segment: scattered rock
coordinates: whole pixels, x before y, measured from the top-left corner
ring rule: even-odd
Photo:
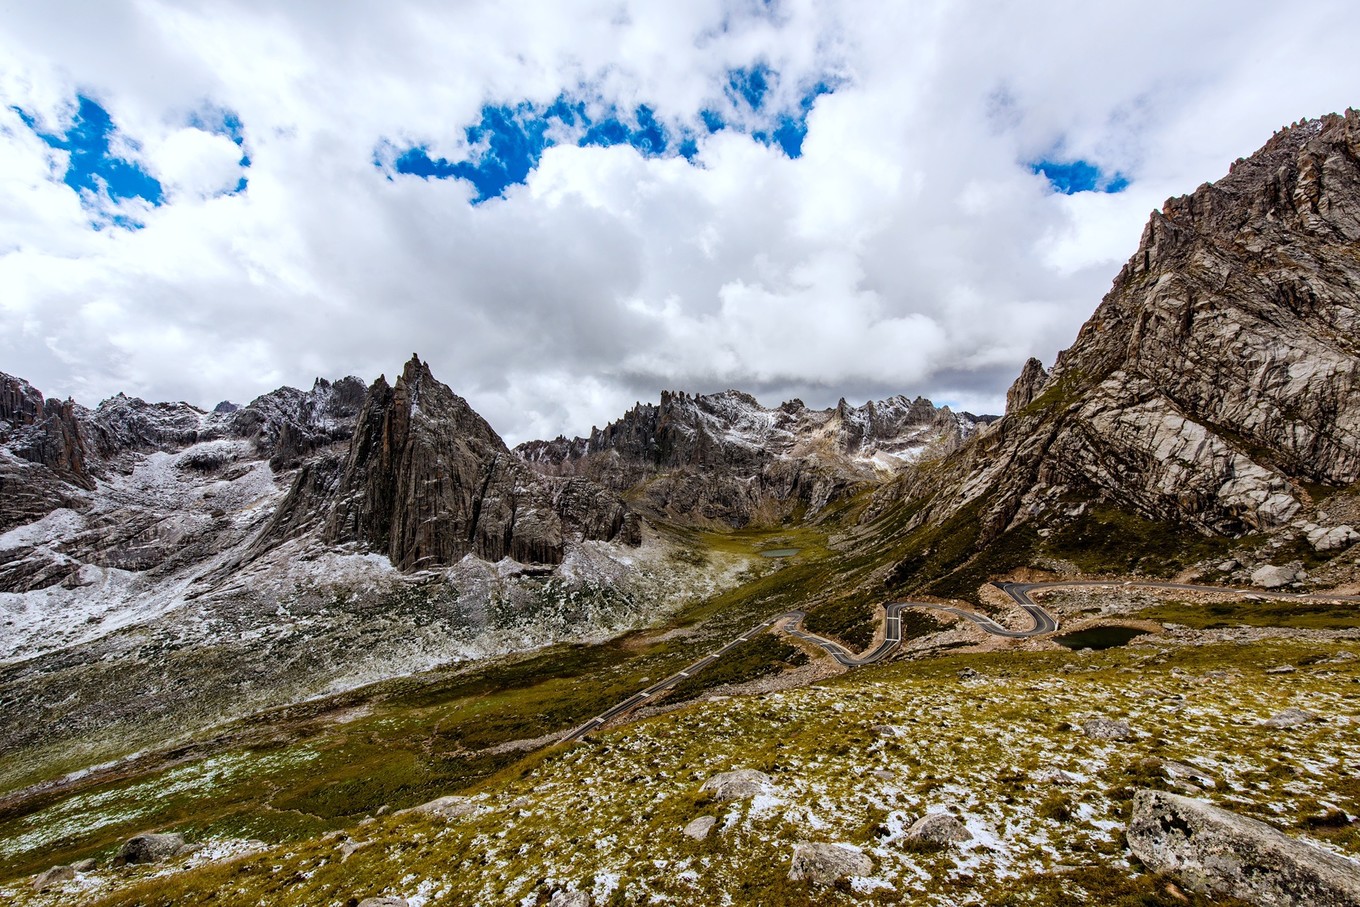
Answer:
[[[1133,738],[1133,732],[1126,721],[1101,718],[1096,718],[1084,722],[1081,727],[1083,732],[1087,737],[1098,740],[1127,740]]]
[[[1267,907],[1301,907],[1324,904],[1334,907],[1360,907],[1360,863],[1285,835],[1268,825],[1221,809],[1204,802],[1160,791],[1140,790],[1135,795],[1127,833],[1130,850],[1153,871],[1171,874],[1187,886],[1206,895],[1234,897]]]
[[[1277,589],[1295,582],[1299,579],[1299,572],[1295,567],[1267,565],[1256,569],[1251,575],[1251,583],[1265,589]]]
[[[574,890],[560,890],[552,894],[547,907],[592,907],[592,898],[588,893]]]
[[[772,784],[771,779],[765,774],[755,770],[742,769],[715,775],[702,784],[701,791],[710,792],[716,800],[722,801],[746,799],[759,794]]]
[[[1320,720],[1319,716],[1304,710],[1296,708],[1289,708],[1262,722],[1263,726],[1282,728],[1294,727],[1315,722]]]
[[[697,841],[702,841],[707,837],[716,823],[716,818],[711,816],[702,816],[693,820],[683,828],[683,833]]]
[[[1316,551],[1322,552],[1348,548],[1360,541],[1360,535],[1351,526],[1343,525],[1331,528],[1315,527],[1306,533],[1306,537],[1308,541]]]
[[[38,891],[42,891],[68,881],[75,879],[77,870],[72,866],[66,865],[58,865],[50,868],[37,876],[33,883],[33,888]]]
[[[1040,772],[1035,776],[1035,780],[1040,783],[1044,783],[1056,785],[1072,785],[1078,783],[1078,778],[1060,769],[1048,769]]]
[[[186,847],[183,836],[177,833],[167,834],[146,834],[135,836],[123,844],[114,860],[114,865],[157,863],[166,861],[185,851]]]
[[[891,781],[896,780],[897,776],[894,771],[886,769],[880,769],[874,771],[871,773],[874,778],[885,781]]]
[[[358,907],[408,907],[408,902],[403,898],[388,896],[375,897],[367,898],[359,902]]]
[[[886,739],[893,739],[905,736],[905,729],[895,725],[878,724],[870,728],[871,732],[876,736]]]
[[[340,845],[338,849],[340,852],[340,862],[345,862],[351,855],[359,850],[371,845],[372,841],[358,841],[350,840]]]
[[[957,672],[957,676],[959,680],[968,680],[976,678],[980,676],[979,672],[970,667],[965,667]]]
[[[410,808],[399,813],[419,813],[442,819],[451,819],[460,817],[475,811],[477,805],[471,798],[456,795],[442,797]]]
[[[70,865],[76,872],[83,873],[90,872],[95,869],[97,864],[95,859],[91,858],[86,858]]]
[[[805,880],[815,884],[830,884],[841,878],[852,876],[865,876],[873,871],[872,860],[857,847],[844,844],[802,843],[794,847],[791,870],[788,879],[795,881]]]
[[[1193,785],[1200,788],[1209,789],[1216,788],[1217,784],[1215,779],[1191,765],[1170,760],[1163,760],[1161,766],[1168,779],[1180,785]]]
[[[907,840],[921,841],[937,844],[948,844],[971,840],[972,835],[961,821],[951,814],[942,812],[929,814],[917,820],[907,829],[905,836]]]
[[[1279,665],[1265,670],[1265,674],[1275,674],[1277,675],[1295,673],[1296,669],[1293,665]]]

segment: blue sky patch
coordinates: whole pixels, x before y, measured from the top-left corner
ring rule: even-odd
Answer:
[[[1098,167],[1084,160],[1065,162],[1043,160],[1029,164],[1031,172],[1045,177],[1056,192],[1069,195],[1089,191],[1108,193],[1119,193],[1129,186],[1129,180],[1118,172],[1107,175]]]
[[[743,103],[753,111],[761,111],[771,87],[771,80],[777,76],[765,63],[759,63],[751,68],[729,70],[727,92],[729,97],[737,104]]]
[[[833,88],[826,81],[817,83],[801,96],[796,111],[779,113],[771,129],[754,131],[752,137],[766,146],[777,145],[792,160],[802,155],[802,145],[808,131],[807,119],[818,97],[833,93]]]
[[[437,179],[454,178],[466,180],[477,190],[474,205],[503,195],[508,186],[525,183],[546,149],[567,140],[581,147],[629,145],[645,156],[656,157],[672,152],[673,137],[649,106],[641,105],[628,114],[612,108],[592,114],[585,102],[562,96],[546,107],[525,102],[515,105],[489,105],[482,108],[480,122],[463,130],[470,152],[468,160],[456,161],[431,156],[427,144],[396,150],[390,166],[397,173]],[[375,165],[384,167],[384,153],[375,154]],[[688,154],[698,153],[696,144]]]
[[[697,165],[701,138],[729,128],[769,147],[778,147],[788,158],[799,158],[807,131],[807,117],[819,96],[833,92],[830,82],[818,82],[800,97],[794,109],[772,109],[772,97],[780,75],[764,63],[728,73],[728,82],[717,104],[697,111],[697,122],[665,122],[654,108],[644,104],[627,111],[564,93],[547,105],[525,102],[483,106],[478,122],[463,129],[467,155],[459,161],[433,155],[429,143],[398,145],[383,139],[374,151],[373,164],[393,179],[393,174],[416,176],[426,179],[462,179],[476,189],[473,205],[503,196],[509,187],[525,183],[546,149],[561,144],[594,147],[629,146],[645,157],[677,156]]]
[[[24,111],[14,108],[26,124],[50,147],[67,152],[70,159],[62,181],[79,194],[86,209],[99,216],[94,225],[99,229],[107,221],[121,227],[138,228],[143,225],[127,214],[120,213],[103,218],[104,198],[113,204],[137,198],[157,207],[165,201],[162,185],[137,163],[120,157],[113,149],[113,140],[118,137],[116,127],[106,110],[95,100],[78,94],[76,112],[68,129],[60,134],[43,132],[39,127],[36,118]],[[124,135],[119,142],[134,151],[140,147]]]

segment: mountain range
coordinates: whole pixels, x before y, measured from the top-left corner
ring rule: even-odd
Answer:
[[[1021,671],[1028,691],[1052,692],[1053,641],[1004,643],[941,615],[940,605],[1014,621],[1019,610],[991,581],[1161,580],[1342,596],[1360,587],[1360,111],[1351,110],[1289,125],[1220,180],[1165,203],[1076,340],[1050,367],[1031,358],[1008,391],[1005,416],[975,416],[906,396],[817,410],[796,399],[768,409],[747,393],[665,393],[584,436],[508,445],[416,355],[393,382],[344,377],[206,410],[116,395],[93,408],[47,398],[23,379],[0,373],[0,745],[0,878],[35,871],[62,858],[109,854],[117,836],[149,825],[186,827],[205,837],[312,843],[269,858],[297,873],[298,903],[341,903],[337,878],[414,891],[376,863],[347,876],[319,856],[327,832],[346,841],[444,840],[421,825],[353,826],[458,790],[493,784],[455,808],[512,829],[492,801],[512,788],[524,815],[549,805],[519,783],[541,768],[554,784],[619,783],[674,783],[685,720],[742,740],[762,709],[797,724],[820,697],[875,723],[821,745],[829,752],[895,753],[894,772],[933,756],[892,749],[913,703],[843,677],[823,653],[766,633],[780,614],[853,650],[884,642],[894,619],[907,658],[938,659],[983,652],[966,670]],[[1314,623],[1261,624],[1251,608],[1223,611],[1246,626],[1284,628],[1273,643],[1213,622],[1187,627],[1132,593],[1112,604],[1055,600],[1065,622],[1122,613],[1128,626],[1182,641],[1153,659],[1098,662],[1105,702],[1122,673],[1155,675],[1172,656],[1203,673],[1216,644],[1238,646],[1252,664],[1290,652],[1278,678],[1310,666],[1308,696],[1336,711],[1355,698],[1332,683],[1360,637],[1353,606]],[[659,680],[732,637],[754,648],[713,675],[753,700],[661,714],[709,689],[688,673],[638,731],[516,762],[640,687],[644,715]],[[190,808],[99,813],[101,798],[233,760],[250,767]],[[421,904],[479,878],[519,903],[604,904],[619,880],[580,900],[531,854],[537,888],[482,868],[402,901]],[[1333,810],[1334,849],[1353,855],[1360,846],[1360,792],[1328,779],[1288,811]],[[1132,809],[1113,781],[1066,811],[1110,871],[1135,871],[1092,811]],[[802,799],[776,822],[754,805],[721,818],[754,852],[815,813],[817,781],[803,780]],[[807,735],[763,756],[762,795],[787,806],[793,775],[819,778]],[[577,865],[581,835],[596,835],[602,860],[656,894],[656,872],[612,849],[620,833],[585,829],[555,859]],[[683,871],[742,903],[711,851],[688,852]],[[874,806],[860,839],[904,841],[891,796]],[[657,808],[666,822],[715,800],[677,794]],[[1108,746],[1093,754],[1111,779],[1139,771]],[[227,901],[272,902],[262,883],[246,880]],[[849,902],[874,886],[787,895]],[[90,897],[123,897],[118,876],[101,876]],[[1167,731],[1138,759],[1172,759]],[[988,826],[990,853],[1009,852],[998,819]],[[960,781],[933,775],[911,802]],[[1251,798],[1245,769],[1239,798],[1267,818],[1271,806]],[[456,847],[495,851],[486,829]],[[904,600],[922,606],[893,619],[882,607]],[[203,891],[226,892],[236,883],[205,875]],[[160,903],[147,889],[128,889],[127,903]],[[1354,738],[1349,719],[1329,726],[1337,742]],[[1259,789],[1287,797],[1263,765]],[[900,868],[882,884],[900,892],[911,872]],[[958,867],[996,866],[979,851]],[[720,749],[731,769],[755,761]],[[1054,693],[1048,706],[1067,715],[1071,703]],[[278,753],[314,766],[300,776]],[[906,678],[900,663],[871,676]],[[899,859],[876,850],[868,869]]]

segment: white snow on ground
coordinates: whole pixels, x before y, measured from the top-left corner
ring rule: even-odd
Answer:
[[[28,547],[49,546],[73,537],[85,528],[84,518],[78,512],[65,508],[58,508],[35,522],[20,526],[0,535],[0,550],[11,550]]]

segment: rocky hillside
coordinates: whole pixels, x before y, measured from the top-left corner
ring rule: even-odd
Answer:
[[[655,537],[643,548],[643,524],[614,493],[584,479],[540,477],[515,456],[480,417],[414,357],[396,381],[318,380],[309,392],[284,387],[240,407],[225,402],[209,412],[184,403],[150,403],[120,394],[92,409],[46,398],[23,380],[0,374],[0,700],[0,750],[19,755],[0,766],[0,785],[41,768],[50,756],[68,765],[73,747],[90,759],[168,740],[234,716],[439,665],[616,633],[732,580],[723,564],[668,562],[669,542]]]
[[[1232,536],[1277,529],[1316,515],[1318,501],[1360,479],[1360,111],[1351,111],[1289,126],[1219,180],[1154,211],[1135,252],[1090,320],[1048,373],[1036,360],[1028,363],[1008,396],[1008,414],[943,467],[907,477],[893,492],[919,505],[914,525],[938,525],[968,513],[983,545],[1024,524],[1052,528],[1082,504],[1105,503],[1146,519],[1185,525],[1204,533]]]
[[[507,557],[522,563],[554,565],[562,562],[567,539],[641,543],[640,523],[617,496],[587,481],[544,479],[526,467],[468,403],[434,378],[427,365],[413,356],[393,387],[381,376],[366,392],[347,453],[315,458],[302,469],[256,549],[311,530],[329,547],[354,543],[386,554],[393,564],[403,570],[450,566],[469,553],[492,563]]]
[[[776,522],[792,515],[811,516],[849,491],[884,477],[924,457],[944,456],[993,418],[956,414],[921,397],[912,400],[899,396],[853,408],[843,398],[835,408],[815,411],[796,399],[766,410],[749,394],[731,390],[710,395],[663,392],[659,404],[638,404],[624,416],[585,437],[528,442],[515,450],[536,469],[548,475],[583,476],[629,496],[642,507],[680,521],[702,520],[739,526],[754,522]]]

